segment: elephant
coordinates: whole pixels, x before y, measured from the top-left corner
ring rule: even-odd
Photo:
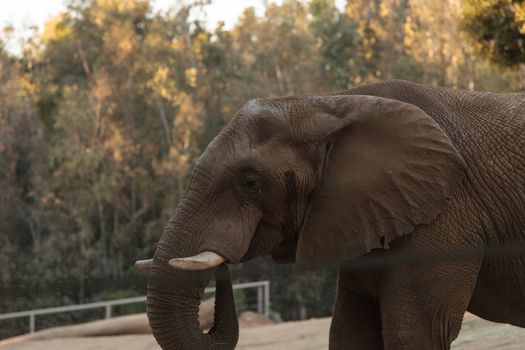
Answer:
[[[525,98],[518,94],[486,93],[423,85],[401,80],[391,80],[356,87],[346,91],[325,94],[253,99],[247,102],[207,147],[197,162],[187,190],[167,224],[151,259],[136,262],[138,267],[148,271],[147,313],[155,338],[163,349],[235,349],[239,332],[226,264],[235,264],[260,256],[271,256],[276,263],[294,263],[306,268],[319,268],[337,265],[339,270],[329,341],[329,349],[448,349],[459,333],[464,313],[468,311],[488,320],[525,327]],[[214,325],[207,335],[198,328],[197,313],[202,291],[215,273],[217,288]]]

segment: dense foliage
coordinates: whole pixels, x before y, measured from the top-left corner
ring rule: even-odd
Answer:
[[[463,29],[476,41],[479,46],[481,53],[495,63],[505,66],[516,66],[525,63],[525,0],[466,0],[467,5],[465,11],[465,16],[462,22]]]
[[[330,0],[284,0],[280,6],[268,1],[264,15],[260,17],[248,7],[231,30],[220,24],[212,31],[190,16],[199,3],[178,3],[168,12],[154,13],[148,0],[69,0],[67,11],[49,20],[42,34],[36,33],[23,43],[21,57],[10,55],[2,46],[9,38],[6,29],[0,42],[0,284],[0,313],[144,294],[146,278],[132,269],[134,260],[151,257],[163,228],[180,199],[197,156],[245,101],[253,97],[334,91],[381,79],[398,78],[468,89],[503,91],[524,89],[523,75],[502,70],[482,60],[458,27],[464,9],[460,0],[350,0],[343,12]],[[272,308],[288,319],[329,314],[335,281],[335,269],[302,272],[292,265],[278,266],[263,258],[234,269],[236,280],[272,279]],[[524,62],[522,23],[509,20],[510,10],[496,6],[514,6],[513,18],[524,15],[519,1],[468,1],[465,30],[477,34],[483,50],[499,62],[515,66]],[[25,330],[25,322],[2,323],[0,338]],[[62,315],[63,319],[41,320],[37,327],[69,321],[72,316]],[[474,16],[472,7],[485,2],[488,10]],[[90,313],[76,317],[84,320],[101,315]],[[492,35],[508,42],[490,41]],[[475,16],[486,16],[479,23]]]

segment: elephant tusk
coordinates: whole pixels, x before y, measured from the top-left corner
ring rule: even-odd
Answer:
[[[136,261],[134,265],[136,269],[141,270],[139,271],[149,272],[151,268],[153,260],[154,259],[149,259],[147,260],[140,260]]]
[[[169,265],[177,269],[184,270],[199,270],[210,269],[219,265],[226,261],[225,259],[217,253],[210,251],[205,251],[203,252],[191,257],[181,258],[174,258],[169,261]]]

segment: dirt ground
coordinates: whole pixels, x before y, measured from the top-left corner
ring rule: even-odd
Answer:
[[[330,322],[330,318],[323,318],[297,322],[290,322],[278,324],[248,324],[243,327],[241,321],[241,329],[238,350],[325,350],[328,346],[328,331]],[[472,315],[466,315],[460,335],[453,345],[453,350],[521,350],[525,349],[525,329],[503,324],[497,324],[482,320]],[[0,346],[0,350],[45,350],[49,349],[62,350],[151,350],[160,349],[151,335],[122,335],[118,336],[84,337],[26,341]]]

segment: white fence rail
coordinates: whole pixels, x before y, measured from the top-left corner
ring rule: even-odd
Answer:
[[[90,303],[64,306],[31,310],[0,314],[0,321],[16,318],[29,317],[29,329],[32,334],[35,330],[35,321],[37,315],[42,315],[66,312],[70,312],[89,309],[101,308],[105,308],[105,318],[111,318],[112,314],[112,307],[118,305],[123,305],[137,303],[146,301],[146,295],[137,297]],[[245,283],[233,284],[232,289],[237,290],[252,288],[257,288],[257,312],[266,316],[269,316],[270,308],[270,281],[264,280],[266,281],[249,282]],[[205,289],[205,293],[210,293],[215,291],[215,287],[210,287]]]

